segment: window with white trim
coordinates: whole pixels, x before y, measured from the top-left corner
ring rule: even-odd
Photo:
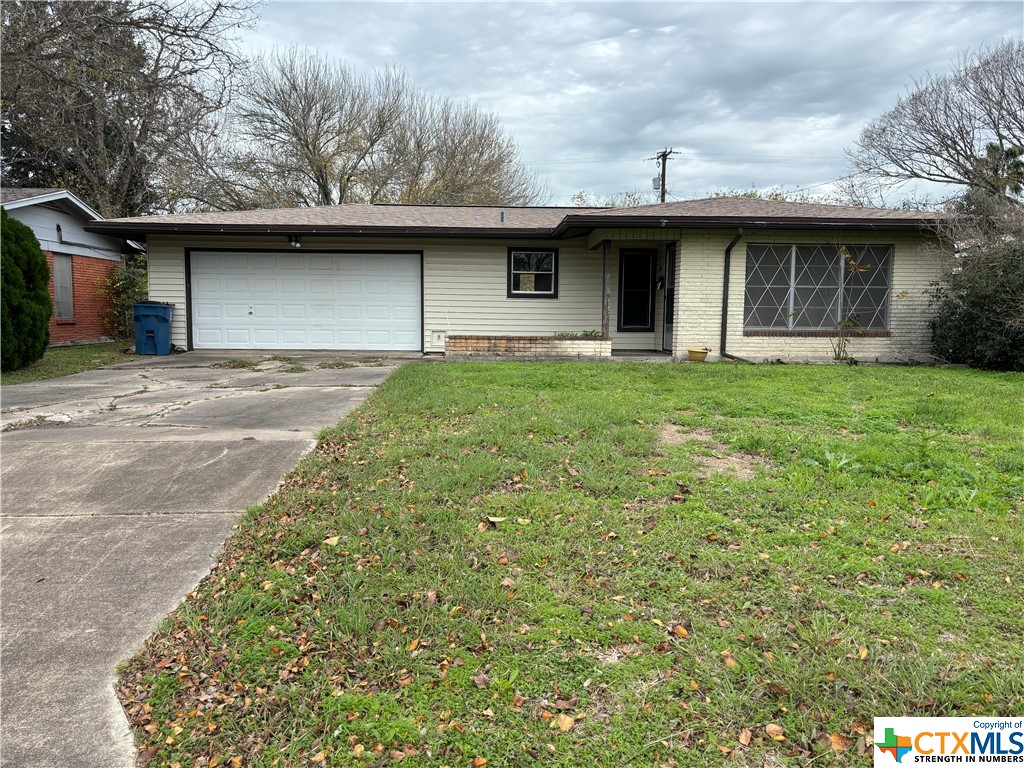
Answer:
[[[531,248],[508,248],[508,297],[535,298],[557,298],[557,288],[558,250],[550,248],[543,249]]]
[[[744,310],[744,331],[827,331],[842,328],[882,331],[888,330],[893,246],[889,245],[823,245],[749,244],[747,250]]]

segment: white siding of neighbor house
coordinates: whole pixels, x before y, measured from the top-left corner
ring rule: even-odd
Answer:
[[[797,361],[828,362],[834,356],[830,338],[743,337],[745,263],[747,243],[786,243],[887,244],[893,246],[890,301],[890,338],[850,338],[849,355],[864,361],[929,360],[929,294],[932,282],[940,277],[943,263],[934,254],[934,240],[913,232],[816,232],[748,229],[732,251],[730,278],[727,352],[756,362],[778,358]],[[687,347],[711,347],[710,360],[719,356],[724,250],[735,234],[735,230],[709,230],[685,230],[680,239],[677,278],[677,322],[674,331],[674,346],[677,355],[685,356]]]
[[[120,239],[87,232],[82,228],[88,219],[70,214],[59,207],[59,203],[41,203],[36,205],[26,205],[8,210],[8,215],[30,227],[38,239],[43,250],[74,255],[81,255],[115,261],[119,261],[123,245]],[[56,231],[60,224],[63,242]]]
[[[434,333],[461,335],[545,335],[566,331],[578,332],[601,329],[602,279],[602,250],[599,237],[583,238],[561,241],[508,241],[309,237],[302,244],[309,249],[422,251],[424,255],[424,349],[428,352],[444,352],[443,341],[434,341]],[[928,240],[917,233],[888,232],[853,233],[749,230],[732,251],[728,351],[752,359],[831,360],[832,353],[829,338],[742,337],[746,246],[747,242],[893,244],[890,338],[851,338],[850,353],[861,360],[926,359],[928,350],[928,290],[940,272],[939,262],[921,248]],[[711,360],[718,356],[724,250],[736,230],[616,229],[600,233],[612,239],[611,281],[613,349],[661,349],[664,290],[657,292],[655,332],[625,333],[616,332],[618,253],[620,247],[658,247],[658,276],[664,275],[664,245],[677,239],[676,308],[673,345],[675,355],[685,357],[687,347],[711,347]],[[178,346],[186,346],[185,274],[184,248],[256,248],[288,251],[285,236],[262,237],[154,236],[148,240],[150,299],[175,303],[171,340]],[[507,248],[513,246],[559,248],[559,299],[507,298]]]

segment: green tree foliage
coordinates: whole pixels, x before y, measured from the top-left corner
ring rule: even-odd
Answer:
[[[29,227],[8,216],[7,211],[2,211],[0,225],[0,260],[0,302],[2,309],[0,320],[0,367],[5,371],[18,369],[41,358],[49,342],[49,322],[53,309],[48,289],[50,273],[46,258],[37,239]]]
[[[135,303],[146,299],[148,284],[146,266],[129,264],[122,266],[109,277],[100,292],[109,299],[109,304],[105,310],[103,320],[105,329],[112,338],[125,339],[132,337],[134,333],[134,324],[133,307]]]
[[[1024,208],[984,189],[973,189],[955,201],[944,233],[946,241],[954,244],[957,254],[948,276],[936,290],[938,310],[932,322],[933,354],[947,361],[992,370],[1024,371]]]

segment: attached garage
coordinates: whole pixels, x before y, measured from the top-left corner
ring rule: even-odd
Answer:
[[[414,252],[284,251],[280,252],[193,250],[188,253],[192,347],[196,349],[310,349],[418,351],[422,348],[422,253]]]

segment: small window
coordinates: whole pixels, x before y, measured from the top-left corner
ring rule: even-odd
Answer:
[[[54,307],[54,318],[59,319],[73,319],[72,257],[67,255],[53,254],[53,263]]]
[[[508,297],[529,298],[557,298],[557,287],[558,249],[534,249],[508,248]]]

